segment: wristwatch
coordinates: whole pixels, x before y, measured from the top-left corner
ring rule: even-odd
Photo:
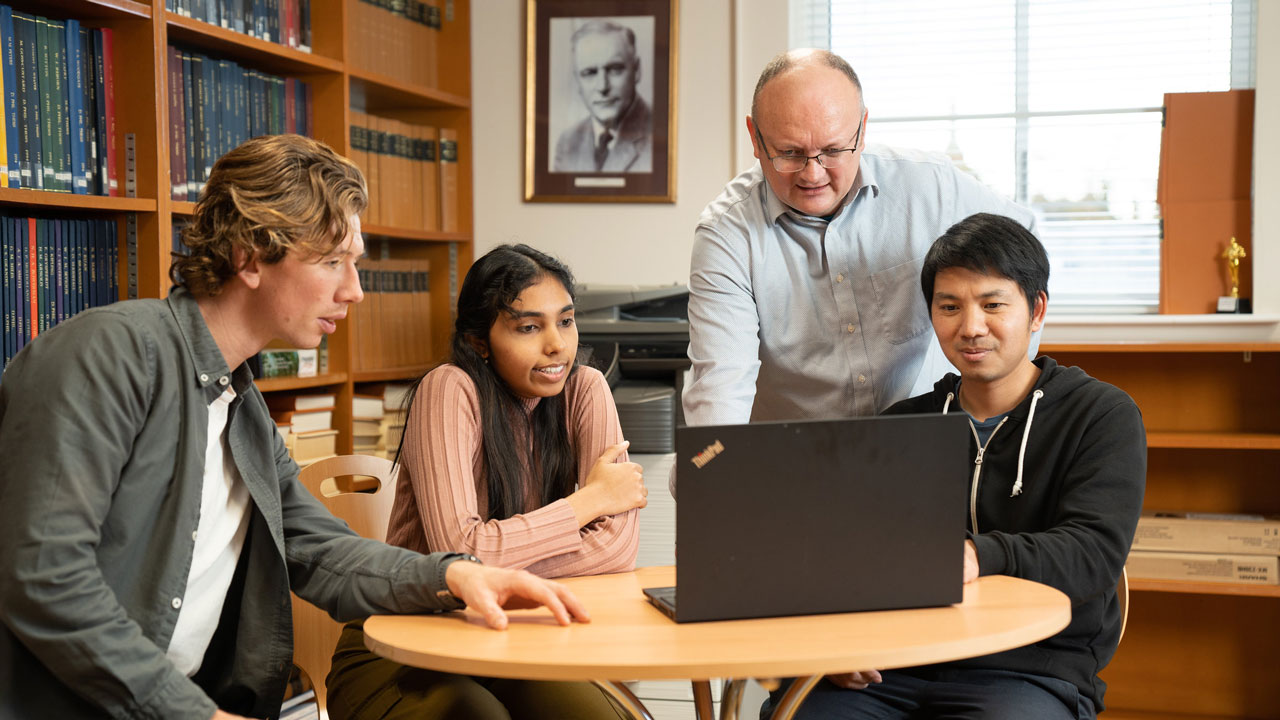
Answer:
[[[466,608],[466,603],[455,595],[449,589],[445,577],[447,568],[455,562],[462,561],[473,562],[479,564],[483,564],[480,559],[470,553],[447,553],[437,566],[438,573],[436,586],[442,588],[436,591],[436,597],[441,603],[444,611],[459,610]]]

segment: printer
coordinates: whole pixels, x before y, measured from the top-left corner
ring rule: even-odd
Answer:
[[[683,421],[680,398],[685,372],[691,365],[688,359],[688,289],[685,285],[639,286],[581,284],[576,287],[575,314],[579,335],[579,362],[596,367],[604,374],[614,395],[624,436],[632,443],[629,451],[639,453],[674,453],[674,427]]]

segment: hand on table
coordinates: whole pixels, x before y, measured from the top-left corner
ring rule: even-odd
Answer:
[[[977,579],[979,575],[979,564],[975,545],[972,540],[966,539],[964,549],[964,558],[963,583],[967,584]]]
[[[528,572],[487,566],[472,562],[458,561],[447,566],[445,578],[450,591],[470,607],[483,615],[490,628],[501,630],[507,627],[508,619],[504,609],[524,609],[546,606],[560,625],[567,625],[572,621],[589,622],[590,618],[584,606],[564,585],[540,578]]]
[[[874,670],[855,672],[832,674],[827,675],[826,679],[840,688],[854,690],[861,690],[866,688],[870,685],[882,682],[881,672]]]

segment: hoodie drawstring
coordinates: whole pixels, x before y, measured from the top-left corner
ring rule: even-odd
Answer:
[[[1018,458],[1018,467],[1016,479],[1010,497],[1014,497],[1022,493],[1024,457],[1029,435],[1038,401],[1044,394],[1043,390],[1037,389],[1033,394],[1025,427]]]

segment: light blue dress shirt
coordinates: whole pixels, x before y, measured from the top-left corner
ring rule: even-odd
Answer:
[[[897,401],[926,391],[951,368],[936,342],[919,281],[924,257],[934,240],[956,222],[980,211],[1010,216],[1035,232],[1034,214],[998,195],[955,167],[946,156],[871,146],[862,154],[858,176],[843,206],[829,221],[796,212],[781,202],[768,186],[758,165],[735,178],[701,215],[695,235],[689,286],[690,356],[693,378],[683,391],[684,416],[689,425],[734,424],[751,421],[864,416],[878,413]],[[1038,333],[1033,339],[1032,356],[1038,346]]]

